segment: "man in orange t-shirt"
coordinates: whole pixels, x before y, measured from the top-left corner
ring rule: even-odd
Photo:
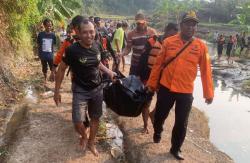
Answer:
[[[198,67],[199,65],[200,69],[203,88],[203,95],[207,104],[211,104],[214,96],[213,85],[210,60],[207,47],[199,38],[192,38],[197,28],[198,20],[195,13],[192,11],[183,15],[180,25],[181,32],[174,36],[168,38],[164,40],[161,52],[158,56],[156,62],[151,71],[150,77],[147,83],[148,90],[152,92],[159,89],[157,99],[154,121],[154,134],[153,139],[155,143],[159,143],[161,139],[161,133],[163,130],[163,124],[171,109],[175,105],[175,122],[172,134],[170,153],[178,160],[184,160],[180,153],[180,150],[185,138],[187,127],[189,114],[192,108],[193,96],[193,91],[194,81],[197,75]],[[166,63],[174,57],[190,40],[191,42],[183,52],[169,64],[163,68],[164,63]],[[158,87],[158,83],[160,80],[159,88]],[[162,69],[162,76],[161,74]]]

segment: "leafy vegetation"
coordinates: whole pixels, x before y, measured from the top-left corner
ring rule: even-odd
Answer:
[[[145,12],[149,15],[153,15],[152,17],[156,20],[158,24],[163,22],[157,19],[168,21],[169,20],[178,22],[180,18],[181,13],[188,10],[193,10],[197,11],[200,19],[208,24],[213,24],[218,22],[222,23],[246,25],[250,25],[250,2],[247,0],[215,0],[211,1],[201,0],[174,0],[176,1],[168,0],[0,0],[1,7],[8,17],[8,33],[11,39],[12,43],[20,44],[25,40],[30,37],[30,31],[35,28],[35,25],[39,24],[43,18],[48,17],[56,21],[56,22],[65,24],[66,20],[77,14],[98,15],[121,15],[132,16],[140,10]]]
[[[8,31],[8,35],[10,36],[12,43],[16,43],[15,42],[19,43],[24,39],[25,35],[29,30],[32,24],[36,24],[38,22],[39,18],[40,15],[38,10],[37,9],[37,4],[36,0],[21,0],[23,1],[17,0],[7,0],[9,1],[4,0],[0,0],[1,6],[1,7],[8,17],[7,22]]]
[[[166,15],[168,22],[169,16],[174,17],[178,25],[178,22],[180,18],[181,13],[186,12],[184,11],[192,10],[197,11],[199,9],[200,5],[200,1],[198,0],[184,0],[186,1],[178,0],[174,1],[170,0],[161,0],[160,2],[159,0],[158,6],[156,12],[156,13],[158,12],[160,14]]]
[[[67,18],[71,18],[72,16],[81,12],[82,0],[0,0],[1,8],[4,12],[8,16],[6,25],[8,29],[8,33],[11,43],[17,47],[21,44],[30,44],[32,32],[36,31],[36,27],[43,18],[48,17],[58,22],[63,23]]]
[[[74,10],[81,8],[81,4],[80,1],[76,0],[39,0],[37,5],[40,12],[43,16],[51,18],[58,21],[64,21],[65,18],[71,18],[74,14],[75,13]]]
[[[119,15],[124,15],[128,16],[133,15],[138,11],[140,10],[144,10],[147,12],[152,12],[155,7],[157,0],[83,0],[84,10],[82,11],[86,14],[91,15],[96,15],[102,13],[114,14]]]

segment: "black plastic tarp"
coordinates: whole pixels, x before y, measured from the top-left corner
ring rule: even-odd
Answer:
[[[143,83],[136,76],[132,75],[125,78],[120,79],[113,83],[109,83],[104,89],[104,100],[106,104],[110,109],[116,113],[121,116],[135,117],[139,115],[140,115],[144,106],[150,98],[146,92],[145,91]]]

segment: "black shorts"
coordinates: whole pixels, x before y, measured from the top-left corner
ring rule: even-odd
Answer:
[[[53,59],[51,60],[45,60],[41,59],[42,68],[42,72],[45,73],[47,73],[48,69],[48,65],[49,67],[52,72],[53,64]]]
[[[95,119],[99,119],[102,115],[102,111],[103,95],[103,91],[102,86],[88,92],[73,92],[72,112],[72,117],[73,123],[77,123],[86,121],[86,117],[90,116],[90,119],[95,118]]]

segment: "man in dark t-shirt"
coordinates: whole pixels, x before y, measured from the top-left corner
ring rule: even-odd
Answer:
[[[53,55],[54,47],[56,44],[56,37],[54,33],[52,31],[53,24],[51,20],[49,19],[45,19],[43,22],[44,28],[45,26],[45,31],[39,33],[37,38],[38,50],[39,57],[41,61],[42,67],[42,71],[44,75],[45,80],[45,84],[47,79],[47,75],[48,65],[51,71],[50,80],[53,81],[54,79],[54,75],[52,70],[53,66]]]
[[[100,70],[109,75],[112,80],[115,74],[115,73],[110,70],[104,66],[101,62],[101,55],[97,45],[94,40],[95,36],[95,32],[94,25],[88,20],[82,20],[77,31],[79,41],[67,48],[65,54],[56,74],[56,79],[54,99],[57,106],[61,100],[61,98],[59,90],[66,70],[69,65],[71,67],[72,75],[72,90],[73,94],[72,111],[72,119],[76,130],[81,136],[80,145],[84,151],[88,147],[92,153],[96,156],[98,156],[98,152],[95,146],[95,137],[98,129],[99,121],[100,116],[101,118],[102,112],[103,90],[101,84],[101,74]],[[86,114],[88,114],[90,118],[90,134],[88,139],[86,132],[86,127],[83,123],[86,117]]]
[[[86,48],[82,46],[79,42],[76,42],[66,50],[65,55],[63,58],[64,63],[70,66],[71,66],[71,70],[73,74],[72,77],[72,81],[79,86],[84,88],[87,91],[91,90],[95,88],[101,84],[101,74],[98,66],[100,63],[100,52],[98,48],[98,45],[94,43],[91,48]],[[73,86],[73,92],[74,90],[75,89]]]

